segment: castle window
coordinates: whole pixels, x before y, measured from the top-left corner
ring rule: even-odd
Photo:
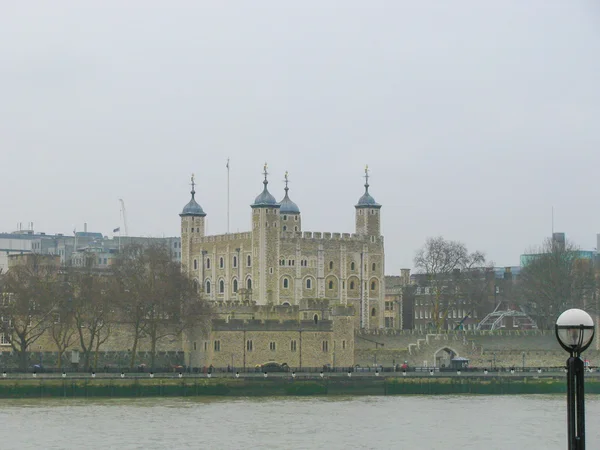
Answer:
[[[273,274],[273,269],[272,266],[269,270],[270,274]]]
[[[248,290],[252,290],[252,281],[249,277],[247,280],[247,288]]]
[[[190,229],[192,233],[194,232],[194,228],[193,227]]]
[[[295,221],[298,221],[298,216],[296,216],[298,215],[294,216]]]
[[[286,231],[287,230],[287,226],[284,225],[283,227],[283,231]]]
[[[221,344],[220,340],[215,340],[214,343],[214,350],[215,352],[219,352],[221,349]]]
[[[328,287],[331,291],[333,289],[334,285],[333,281],[329,281]]]
[[[250,267],[251,265],[251,255],[248,255],[247,258],[247,266]]]
[[[211,263],[210,258],[207,258],[206,261],[206,268],[209,269],[210,269],[211,265]]]
[[[289,287],[289,281],[286,277],[285,279],[284,277],[283,284],[284,289],[288,289]]]
[[[317,324],[318,324],[318,321],[319,319],[317,314],[314,314],[313,319],[314,323]]]
[[[253,341],[251,340],[247,340],[247,346],[246,350],[249,352],[251,352],[253,349]]]
[[[312,283],[310,278],[306,280],[306,287],[307,289],[311,289],[312,287]]]
[[[375,271],[376,269],[376,263],[372,263],[372,271]]]
[[[219,293],[224,293],[224,282],[225,281],[221,280],[219,282]]]
[[[353,261],[351,264],[351,271],[354,271],[355,269],[355,264]]]
[[[194,270],[197,270],[198,266],[198,261],[195,259],[194,258],[193,264]]]
[[[199,284],[197,280],[193,280],[194,289],[197,293],[199,290]]]
[[[376,309],[374,308],[372,308],[371,312],[371,316],[374,317],[376,316]]]
[[[236,268],[237,268],[237,256],[233,256],[233,267]]]
[[[287,221],[287,215],[284,215],[283,218],[284,221]]]
[[[294,231],[298,232],[296,231],[298,231],[298,227],[296,226],[294,227]]]
[[[334,261],[330,261],[329,264],[329,269],[332,270],[333,270],[334,263],[332,262]]]
[[[219,266],[220,268],[224,268],[224,261],[223,257],[220,257],[219,262]]]
[[[194,351],[198,350],[197,349],[197,343],[195,342],[193,343]]]
[[[297,341],[295,340],[291,340],[290,347],[291,352],[296,352],[297,350]]]
[[[351,281],[350,284],[350,288],[351,290],[355,289],[355,285],[354,281]]]
[[[372,291],[376,290],[376,283],[377,282],[373,281],[371,283],[371,289]]]
[[[205,292],[208,294],[212,293],[211,292],[211,283],[210,281],[206,281],[206,287]]]
[[[323,341],[322,344],[322,348],[323,352],[328,352],[328,341]]]
[[[238,289],[238,283],[237,279],[234,279],[233,282],[233,292],[236,293],[237,293]]]
[[[291,260],[292,267],[293,266],[295,266],[295,260]]]
[[[342,349],[345,350],[346,348],[346,340],[342,340]]]
[[[288,260],[288,266],[292,266],[292,260]]]
[[[269,343],[269,349],[272,351],[276,351],[276,342],[273,342],[273,341]]]
[[[204,344],[204,350],[205,352],[208,351],[208,341],[205,341]]]

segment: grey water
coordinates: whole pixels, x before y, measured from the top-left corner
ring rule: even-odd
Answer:
[[[219,399],[132,399],[105,400],[73,399],[0,400],[0,449],[10,449],[221,449],[379,449],[388,448],[429,449],[566,449],[566,402],[564,396],[522,396],[429,396]],[[600,396],[586,396],[587,449],[600,449]]]

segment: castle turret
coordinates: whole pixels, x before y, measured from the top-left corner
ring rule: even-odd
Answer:
[[[195,179],[192,173],[191,182],[192,189],[191,192],[191,199],[185,206],[180,214],[181,220],[181,249],[182,253],[181,257],[182,265],[188,270],[194,270],[191,261],[193,255],[190,255],[191,243],[194,236],[201,237],[205,236],[205,218],[206,214],[200,205],[195,201]]]
[[[367,165],[365,171],[365,191],[355,206],[356,211],[355,213],[356,233],[361,235],[376,236],[380,236],[380,210],[382,205],[378,204],[369,192],[369,185],[368,181],[369,177],[369,170]]]
[[[253,299],[259,304],[275,303],[279,301],[278,283],[279,271],[280,229],[280,205],[268,191],[267,165],[265,162],[264,169],[263,193],[259,194],[252,205],[252,251],[253,255],[252,272],[254,282],[252,292]]]
[[[301,217],[299,208],[295,202],[290,199],[288,193],[289,189],[288,184],[289,182],[288,173],[286,170],[285,177],[285,196],[280,202],[280,209],[279,211],[281,223],[281,231],[288,231],[301,232]]]

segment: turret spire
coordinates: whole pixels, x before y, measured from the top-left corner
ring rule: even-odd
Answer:
[[[289,188],[288,186],[289,182],[289,175],[287,170],[284,176],[285,189],[285,194],[284,198],[280,201],[280,214],[299,214],[300,211],[297,205],[290,199],[288,194]]]
[[[284,177],[285,187],[284,189],[287,197],[288,194],[288,189],[289,191],[288,184],[289,182],[288,171],[286,171]]]
[[[365,182],[364,187],[365,187],[365,191],[363,195],[355,206],[356,208],[364,207],[378,208],[382,207],[374,199],[369,193],[369,168],[367,164],[364,171]]]
[[[365,167],[365,176],[364,174],[365,180],[365,193],[368,193],[369,183],[368,184],[369,174],[369,168],[367,164]]]
[[[255,202],[250,206],[255,207],[269,206],[274,207],[279,207],[279,205],[276,201],[274,197],[269,193],[267,188],[268,182],[267,175],[268,177],[267,166],[268,168],[266,161],[263,168],[264,180],[263,182],[264,186],[263,191],[257,198],[256,196]]]
[[[195,196],[195,176],[192,172],[191,178],[191,182],[192,190],[191,189],[192,200]]]

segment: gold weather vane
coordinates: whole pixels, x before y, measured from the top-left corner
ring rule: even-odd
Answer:
[[[288,171],[286,171],[284,176],[285,188],[288,189],[289,178],[288,175]]]
[[[191,179],[192,192],[193,191],[195,190],[195,176],[192,172]]]
[[[369,172],[369,168],[367,164],[365,167],[365,175],[366,183],[368,186]]]
[[[264,173],[263,171],[265,178],[266,181],[267,179],[267,174],[268,176],[267,167],[268,167],[266,161],[264,164]]]

